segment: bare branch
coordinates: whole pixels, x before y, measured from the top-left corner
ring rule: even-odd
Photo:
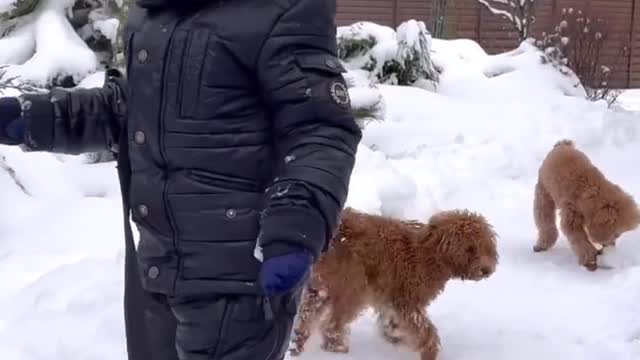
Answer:
[[[490,11],[495,15],[497,15],[501,16],[507,20],[511,22],[514,22],[514,17],[511,12],[504,10],[500,10],[496,8],[489,4],[489,0],[476,0],[482,4]]]
[[[510,23],[516,31],[518,33],[519,41],[525,41],[529,36],[531,27],[535,22],[535,18],[534,14],[535,8],[535,0],[476,0],[484,6],[493,14],[501,17]]]
[[[625,70],[625,59],[628,58],[629,44],[628,40],[609,39],[609,24],[602,19],[592,19],[586,16],[581,10],[563,9],[561,21],[551,33],[543,33],[542,38],[535,43],[537,47],[543,50],[551,63],[559,69],[567,67],[573,71],[580,80],[587,93],[587,98],[592,101],[605,100],[610,107],[615,103],[619,95],[619,91],[613,88],[611,82],[615,75]],[[605,65],[604,48],[619,47],[619,56],[614,57]]]
[[[0,95],[3,95],[5,91],[10,90],[16,90],[23,93],[30,93],[37,92],[40,90],[33,86],[28,84],[20,83],[17,76],[11,77],[5,77],[6,71],[7,66],[0,66]]]

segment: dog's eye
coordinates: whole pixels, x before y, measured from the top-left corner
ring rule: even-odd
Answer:
[[[474,254],[476,253],[476,249],[475,247],[470,245],[470,246],[467,247],[466,252],[469,254]]]

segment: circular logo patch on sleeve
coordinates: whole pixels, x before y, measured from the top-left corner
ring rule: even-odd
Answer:
[[[342,106],[347,106],[350,102],[349,94],[347,88],[342,82],[334,81],[330,87],[331,96],[334,101],[338,104]]]

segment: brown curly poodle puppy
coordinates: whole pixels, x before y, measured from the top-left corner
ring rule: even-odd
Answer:
[[[491,225],[480,215],[464,210],[443,211],[432,216],[426,224],[415,221],[406,221],[359,212],[348,207],[343,211],[339,230],[331,242],[329,250],[323,254],[314,267],[311,280],[304,293],[293,337],[292,355],[300,355],[316,323],[325,315],[321,325],[324,341],[322,346],[324,350],[332,352],[348,352],[348,326],[366,308],[371,307],[378,312],[378,322],[385,339],[393,343],[403,343],[421,354],[423,360],[436,359],[440,346],[440,341],[436,329],[427,316],[425,307],[442,292],[448,280],[454,278],[479,281],[493,274],[498,262],[496,235]]]
[[[559,234],[556,225],[556,209],[560,210],[561,223],[560,228],[567,238],[581,265],[592,271],[598,269],[597,256],[602,253],[602,247],[615,245],[617,239],[622,233],[635,229],[640,223],[640,212],[632,196],[626,193],[617,185],[611,182],[595,167],[584,153],[577,149],[571,140],[561,140],[555,144],[541,164],[535,189],[534,208],[534,218],[538,233],[537,242],[533,248],[535,252],[547,251],[556,243]]]

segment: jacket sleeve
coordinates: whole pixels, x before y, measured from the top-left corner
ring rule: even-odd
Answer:
[[[345,80],[341,74],[345,71],[338,59],[335,20],[335,0],[290,0],[291,5],[279,19],[261,49],[257,66],[262,95],[272,114],[276,155],[275,176],[267,191],[266,206],[262,216],[259,243],[265,258],[289,252],[296,248],[309,249],[316,258],[323,251],[328,240],[337,226],[339,215],[346,201],[351,174],[354,166],[357,147],[362,135],[352,115],[350,101]]]
[[[120,72],[114,69],[106,70],[104,86],[96,88],[83,88],[70,91],[56,87],[46,94],[30,94],[21,96],[22,108],[22,118],[25,126],[24,143],[27,151],[44,151],[77,155],[76,154],[110,149],[115,151],[118,143],[118,136],[124,120],[126,105],[126,84],[124,78]]]

